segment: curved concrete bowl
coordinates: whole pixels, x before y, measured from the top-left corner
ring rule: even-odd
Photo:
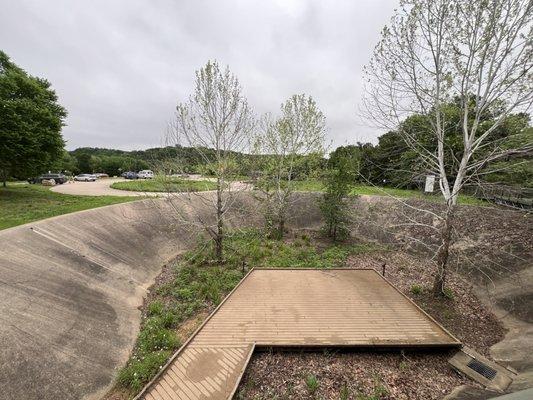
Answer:
[[[150,199],[116,205],[65,215],[0,231],[0,399],[98,399],[107,391],[118,370],[127,360],[138,333],[142,299],[165,263],[195,243],[202,228],[198,220],[212,224],[213,193],[201,195],[178,195],[167,198]],[[227,215],[229,227],[261,224],[252,195],[242,193],[235,199],[233,211]],[[309,218],[303,214],[298,223],[309,224]]]

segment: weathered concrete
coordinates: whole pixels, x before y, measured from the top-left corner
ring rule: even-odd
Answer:
[[[205,205],[194,197],[189,200],[177,195],[170,200],[155,199],[116,205],[62,216],[0,231],[0,399],[98,399],[105,392],[119,368],[127,359],[137,336],[140,318],[139,306],[143,297],[164,263],[191,245],[195,240],[201,228],[182,218],[188,215],[190,219],[198,213],[204,221],[209,221]],[[241,225],[254,222],[250,216],[252,203],[244,197],[236,201],[237,210],[229,216],[229,224]]]

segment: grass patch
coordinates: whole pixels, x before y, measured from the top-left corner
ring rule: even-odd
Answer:
[[[170,356],[180,345],[176,332],[179,325],[202,311],[213,310],[238,283],[248,271],[251,266],[275,268],[331,268],[344,266],[349,255],[353,254],[383,250],[383,247],[371,244],[334,245],[319,252],[308,235],[286,242],[266,238],[261,231],[253,230],[237,231],[228,236],[224,241],[226,258],[224,266],[219,266],[213,262],[215,255],[212,243],[203,241],[192,251],[185,253],[173,267],[172,276],[153,291],[147,302],[139,336],[132,356],[126,367],[120,371],[118,381],[119,385],[136,393],[155,375]]]
[[[32,185],[27,184],[8,184],[7,188],[0,187],[0,229],[3,229],[51,217],[83,210],[120,203],[136,200],[139,200],[133,197],[115,196],[79,196],[62,194],[51,191],[49,187],[38,185]]]
[[[128,191],[147,192],[194,192],[212,190],[216,190],[216,183],[211,181],[203,180],[191,180],[176,178],[171,179],[163,177],[157,177],[153,179],[141,180],[135,180],[116,182],[111,185],[111,188]]]
[[[385,187],[381,187],[366,185],[358,185],[351,191],[351,195],[387,196],[391,196],[401,198],[413,198],[437,202],[443,202],[442,196],[438,194],[431,195],[427,195],[418,190],[405,189]],[[294,186],[296,191],[324,191],[324,186],[321,181],[315,180],[308,180],[306,181],[294,181]],[[472,196],[464,195],[459,195],[458,202],[459,204],[480,206],[489,204],[487,202]]]
[[[379,400],[384,398],[389,394],[387,389],[382,385],[378,384],[374,389],[373,393],[372,393],[368,395],[362,394],[358,394],[355,399],[358,400]]]
[[[312,374],[310,374],[306,376],[305,381],[307,388],[308,391],[310,395],[314,395],[318,389],[319,387],[319,382],[316,376]]]
[[[423,291],[424,291],[422,286],[417,284],[413,284],[410,288],[410,292],[414,295],[419,295],[423,293]]]

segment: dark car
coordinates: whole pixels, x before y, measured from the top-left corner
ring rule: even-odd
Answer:
[[[37,177],[32,178],[28,179],[28,182],[33,184],[42,183],[43,180],[54,180],[56,184],[62,184],[68,181],[68,179],[64,174],[58,173],[47,173],[49,174],[44,174]]]
[[[122,176],[127,179],[138,179],[138,174],[135,172],[129,171],[124,173],[123,172]]]

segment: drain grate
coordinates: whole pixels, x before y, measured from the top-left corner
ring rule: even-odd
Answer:
[[[476,359],[473,359],[468,362],[467,366],[479,374],[486,378],[490,380],[494,379],[497,373],[498,372],[494,369],[484,364]]]

